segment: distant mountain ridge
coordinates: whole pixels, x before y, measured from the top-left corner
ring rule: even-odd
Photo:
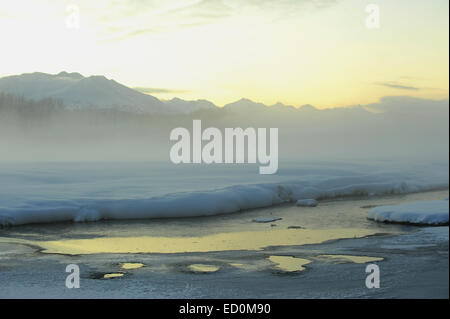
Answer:
[[[28,99],[35,100],[40,100],[46,98],[50,98],[63,101],[65,106],[69,108],[94,108],[105,109],[112,108],[129,112],[162,114],[183,113],[190,113],[197,110],[209,108],[217,108],[214,104],[205,100],[187,101],[176,98],[169,101],[162,101],[153,96],[139,92],[106,77],[97,75],[86,77],[77,72],[69,73],[64,71],[54,75],[38,72],[32,73],[28,73],[0,78],[0,92],[23,96]]]
[[[298,108],[278,102],[270,106],[244,98],[228,104],[221,108],[209,101],[200,99],[193,101],[188,101],[177,98],[169,100],[161,100],[151,95],[143,93],[100,75],[86,77],[76,72],[71,73],[63,71],[57,74],[50,74],[38,72],[4,77],[0,79],[0,93],[7,93],[22,96],[27,99],[38,100],[49,98],[62,101],[65,107],[76,109],[83,108],[106,109],[116,109],[127,112],[153,114],[187,114],[201,110],[222,110],[243,116],[251,116],[257,113],[262,115],[275,110],[277,114],[284,114],[288,115],[293,112],[310,115],[328,113],[338,113],[344,115],[350,112],[356,112],[360,114],[394,112],[398,113],[414,111],[422,111],[424,100],[411,97],[384,97],[378,102],[366,105],[325,109],[320,110],[309,104],[303,105]],[[438,101],[426,100],[429,105],[428,111],[434,111],[436,106],[448,105],[448,100]]]
[[[0,92],[23,96],[28,99],[35,100],[50,98],[62,101],[67,108],[90,108],[105,109],[112,108],[129,112],[163,114],[186,114],[201,110],[221,109],[210,101],[201,99],[193,101],[188,101],[177,98],[165,101],[148,94],[143,93],[100,75],[86,77],[79,73],[63,71],[57,74],[49,74],[40,72],[28,73],[0,78]],[[244,113],[269,110],[295,110],[294,106],[287,106],[281,103],[269,106],[243,98],[233,103],[228,104],[223,108],[236,113]]]

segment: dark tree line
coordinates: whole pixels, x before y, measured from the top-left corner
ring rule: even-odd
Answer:
[[[48,118],[65,109],[62,101],[56,100],[49,98],[43,99],[38,101],[26,99],[22,96],[17,96],[12,94],[0,93],[0,120],[10,119],[35,120],[46,118]]]

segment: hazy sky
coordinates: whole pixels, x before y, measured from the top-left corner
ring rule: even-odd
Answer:
[[[437,99],[448,98],[449,74],[448,58],[449,0],[245,0],[16,0],[0,2],[0,34],[2,45],[0,52],[0,76],[38,71],[56,74],[62,70],[79,72],[85,75],[101,74],[131,87],[147,88],[154,95],[161,98],[176,96],[187,99],[204,98],[221,105],[245,97],[268,104],[279,101],[297,106],[308,103],[321,107],[371,103],[386,95],[405,95]],[[378,4],[380,9],[380,29],[367,29],[365,22],[369,14],[365,10],[368,3]],[[66,10],[70,4],[79,7],[80,28],[67,28],[68,15],[75,11]]]

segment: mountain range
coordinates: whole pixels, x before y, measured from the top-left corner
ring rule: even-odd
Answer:
[[[50,74],[38,72],[9,76],[0,78],[0,93],[7,93],[22,96],[27,99],[38,100],[49,98],[62,101],[66,108],[112,108],[130,112],[154,114],[186,114],[199,110],[219,108],[213,103],[206,100],[187,101],[179,98],[174,98],[170,100],[161,100],[151,95],[143,93],[100,75],[86,77],[77,72],[69,73],[64,71],[57,74]],[[225,105],[224,109],[234,112],[242,112],[249,113],[275,109],[284,111],[295,110],[294,106],[289,106],[279,103],[269,107],[261,103],[254,102],[244,98],[235,102]],[[316,110],[313,106],[305,105],[301,110]]]
[[[216,107],[213,103],[204,100],[192,101],[186,101],[179,99],[174,99],[167,101],[162,101],[153,96],[142,93],[103,76],[93,76],[85,77],[79,73],[75,73],[61,72],[55,75],[38,72],[11,76],[0,78],[0,92],[23,96],[27,99],[38,100],[49,98],[62,101],[67,108],[113,108],[130,112],[163,114],[172,113],[188,113],[199,109]]]
[[[186,114],[201,110],[210,110],[221,109],[243,116],[251,116],[256,113],[263,114],[269,111],[276,111],[280,114],[287,114],[300,111],[304,114],[314,114],[319,111],[323,114],[339,114],[345,117],[349,112],[356,113],[378,113],[393,112],[398,113],[424,111],[424,105],[428,106],[425,111],[430,112],[444,108],[448,108],[448,100],[437,101],[406,97],[384,97],[377,103],[319,110],[313,106],[308,104],[298,108],[280,103],[270,106],[244,98],[232,103],[227,104],[220,108],[211,102],[206,100],[185,101],[179,98],[174,98],[170,100],[161,100],[151,95],[143,93],[100,75],[86,77],[77,72],[69,73],[64,71],[57,74],[50,74],[38,72],[4,77],[0,79],[0,93],[5,93],[22,96],[30,100],[39,100],[50,98],[61,101],[66,108],[75,109],[83,108],[112,109],[117,109],[127,112],[151,114]]]

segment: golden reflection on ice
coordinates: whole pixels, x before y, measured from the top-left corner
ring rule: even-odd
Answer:
[[[276,268],[287,272],[301,271],[305,269],[306,268],[302,266],[309,264],[311,261],[306,259],[293,257],[291,256],[271,256],[270,255],[269,260],[274,263],[277,264]]]
[[[333,259],[339,261],[350,262],[354,263],[361,264],[372,262],[383,261],[384,259],[385,258],[378,257],[362,256],[342,255],[320,255],[319,258],[326,258]]]
[[[132,269],[136,269],[140,268],[144,266],[144,264],[140,263],[121,263],[120,265],[122,269],[130,270]]]
[[[218,271],[220,268],[219,266],[202,264],[193,264],[188,266],[189,269],[195,272],[210,273]]]
[[[258,250],[270,246],[280,246],[297,245],[316,244],[335,239],[352,238],[358,238],[375,234],[375,230],[354,229],[273,229],[262,231],[252,231],[214,234],[201,237],[153,237],[149,236],[133,237],[106,237],[87,239],[76,239],[52,241],[41,241],[33,243],[43,248],[43,252],[48,253],[73,254],[118,253],[173,253],[198,252],[249,250]]]
[[[106,279],[116,278],[121,277],[125,274],[122,273],[107,273],[109,274],[104,274],[103,278]]]

